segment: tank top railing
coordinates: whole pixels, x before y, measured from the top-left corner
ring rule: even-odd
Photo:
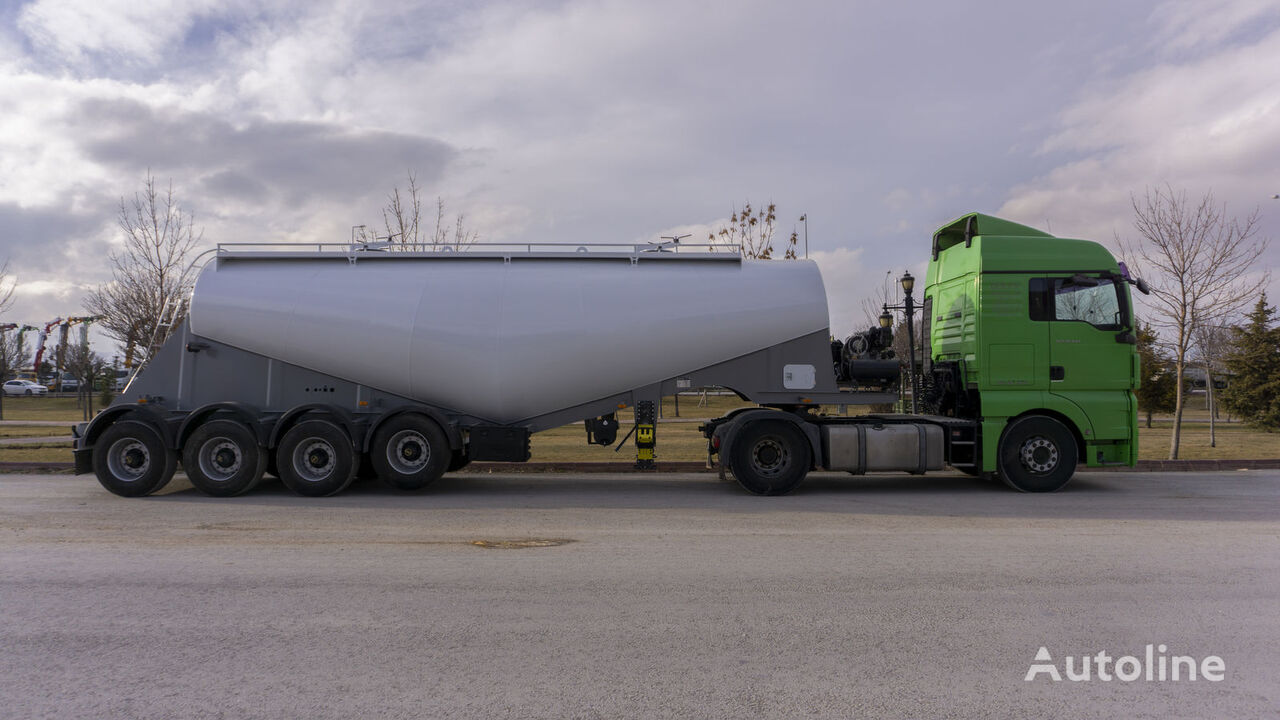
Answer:
[[[319,243],[253,242],[219,243],[215,249],[218,257],[251,255],[255,256],[312,254],[339,255],[355,257],[388,256],[438,257],[461,256],[527,256],[550,255],[561,257],[568,255],[599,256],[637,256],[655,254],[669,254],[691,256],[713,256],[741,258],[741,247],[735,244],[674,242],[612,243],[517,242],[509,243],[474,242],[459,246],[446,243],[435,245],[429,243],[407,244],[383,241],[366,243]]]

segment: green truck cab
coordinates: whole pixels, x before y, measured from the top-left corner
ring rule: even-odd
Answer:
[[[1108,250],[1096,242],[1056,237],[1026,226],[977,213],[958,218],[935,233],[924,297],[925,377],[929,379],[932,409],[941,415],[974,420],[979,426],[968,463],[959,461],[959,448],[951,448],[955,466],[973,473],[996,473],[1010,486],[1023,491],[1053,491],[1065,485],[1079,464],[1090,467],[1114,465],[1133,466],[1137,458],[1137,410],[1135,394],[1140,376],[1129,284],[1146,290]]]

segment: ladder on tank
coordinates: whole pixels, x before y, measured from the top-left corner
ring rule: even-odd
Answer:
[[[146,348],[146,353],[142,360],[135,365],[123,391],[127,392],[134,379],[147,365],[172,334],[174,330],[186,317],[189,308],[190,298],[187,294],[180,297],[170,297],[163,306],[158,321],[151,338]]]

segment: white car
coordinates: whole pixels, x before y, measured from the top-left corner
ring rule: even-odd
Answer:
[[[22,395],[47,395],[49,389],[44,385],[39,384],[26,380],[11,380],[4,383],[3,387],[5,394],[9,396]]]

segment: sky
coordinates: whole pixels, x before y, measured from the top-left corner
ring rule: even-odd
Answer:
[[[34,324],[77,313],[87,290],[111,279],[107,255],[122,242],[116,213],[151,171],[193,215],[205,243],[257,241],[346,242],[354,225],[379,223],[387,194],[413,172],[428,199],[438,197],[485,241],[640,242],[678,233],[703,238],[746,202],[777,205],[779,241],[808,218],[808,253],[822,266],[835,333],[843,335],[868,324],[863,302],[906,270],[922,275],[933,230],[974,210],[1106,244],[1133,237],[1131,197],[1157,185],[1216,197],[1232,216],[1259,210],[1261,236],[1280,236],[1280,5],[1249,0],[1027,2],[695,2],[584,0],[501,2],[40,0],[0,3],[0,253],[16,281],[14,304],[2,321]],[[1279,243],[1264,256],[1263,272],[1280,260]]]

